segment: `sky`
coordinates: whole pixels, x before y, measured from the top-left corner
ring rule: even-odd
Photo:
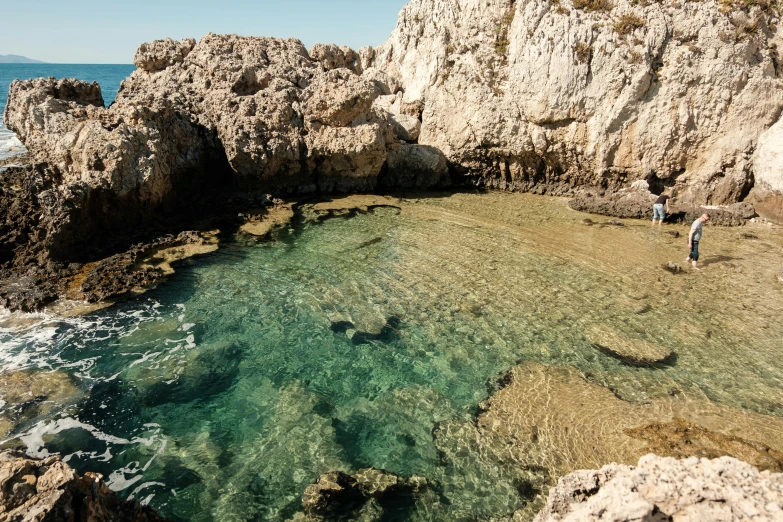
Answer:
[[[15,54],[38,60],[55,63],[131,63],[139,43],[167,37],[178,39],[189,37],[199,39],[209,32],[259,36],[297,37],[309,48],[316,43],[335,43],[357,49],[365,45],[377,46],[386,40],[396,24],[398,13],[408,0],[125,0],[0,0],[2,23],[0,30],[0,54]]]

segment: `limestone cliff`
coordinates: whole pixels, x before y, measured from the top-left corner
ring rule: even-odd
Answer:
[[[766,130],[778,120],[783,109],[783,82],[779,51],[778,12],[749,3],[715,2],[572,0],[413,0],[402,10],[395,33],[376,51],[373,65],[398,80],[403,90],[400,101],[403,112],[422,115],[420,142],[443,151],[455,171],[480,184],[502,188],[564,192],[582,185],[614,190],[646,178],[654,190],[677,185],[683,203],[731,204],[747,196],[756,179],[779,192],[783,166],[768,159],[781,146],[778,132]]]

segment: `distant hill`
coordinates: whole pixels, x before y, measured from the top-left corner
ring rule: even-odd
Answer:
[[[0,63],[4,63],[21,64],[25,63],[36,64],[47,63],[22,56],[9,54],[7,55],[0,55]]]

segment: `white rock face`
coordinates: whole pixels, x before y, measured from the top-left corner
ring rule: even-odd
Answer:
[[[723,457],[713,460],[693,458],[682,460],[648,455],[641,458],[637,466],[610,464],[597,471],[578,471],[562,477],[550,492],[546,507],[536,517],[535,522],[648,521],[662,521],[693,522],[755,520],[763,521],[783,520],[783,474],[759,471],[748,464],[730,457]]]
[[[759,136],[758,144],[753,157],[753,167],[757,188],[766,191],[775,191],[783,194],[783,117],[766,131]]]
[[[783,108],[783,87],[777,53],[770,45],[781,40],[770,24],[778,19],[755,10],[746,14],[732,8],[725,15],[717,2],[614,3],[612,10],[594,13],[575,8],[570,0],[413,0],[403,9],[391,38],[375,52],[374,66],[397,78],[403,87],[402,112],[421,111],[423,123],[419,143],[438,148],[466,174],[492,186],[528,190],[543,184],[553,191],[585,184],[613,189],[642,178],[678,183],[681,202],[728,204],[745,196],[752,185],[751,158],[759,135],[772,125]]]

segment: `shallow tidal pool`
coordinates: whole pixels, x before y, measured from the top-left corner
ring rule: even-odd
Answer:
[[[50,314],[0,314],[0,434],[2,447],[23,449],[33,456],[61,454],[76,470],[101,472],[113,490],[151,505],[173,520],[289,520],[302,509],[301,494],[321,473],[373,467],[399,474],[425,476],[435,493],[386,517],[401,520],[472,520],[507,515],[533,500],[514,463],[491,456],[469,438],[441,440],[434,434],[444,423],[474,425],[479,403],[495,390],[500,375],[521,362],[572,367],[625,402],[640,404],[681,393],[723,406],[783,418],[783,285],[774,279],[783,261],[783,230],[758,224],[740,228],[704,227],[701,272],[670,273],[661,267],[669,260],[682,264],[687,252],[687,227],[626,220],[624,226],[607,225],[608,219],[570,211],[564,199],[505,193],[482,193],[395,199],[393,205],[322,219],[310,219],[306,204],[291,225],[267,241],[240,234],[222,239],[219,251],[181,263],[170,280],[150,292],[86,316],[62,319]],[[595,323],[675,352],[675,361],[654,367],[634,367],[594,349],[587,332]]]

